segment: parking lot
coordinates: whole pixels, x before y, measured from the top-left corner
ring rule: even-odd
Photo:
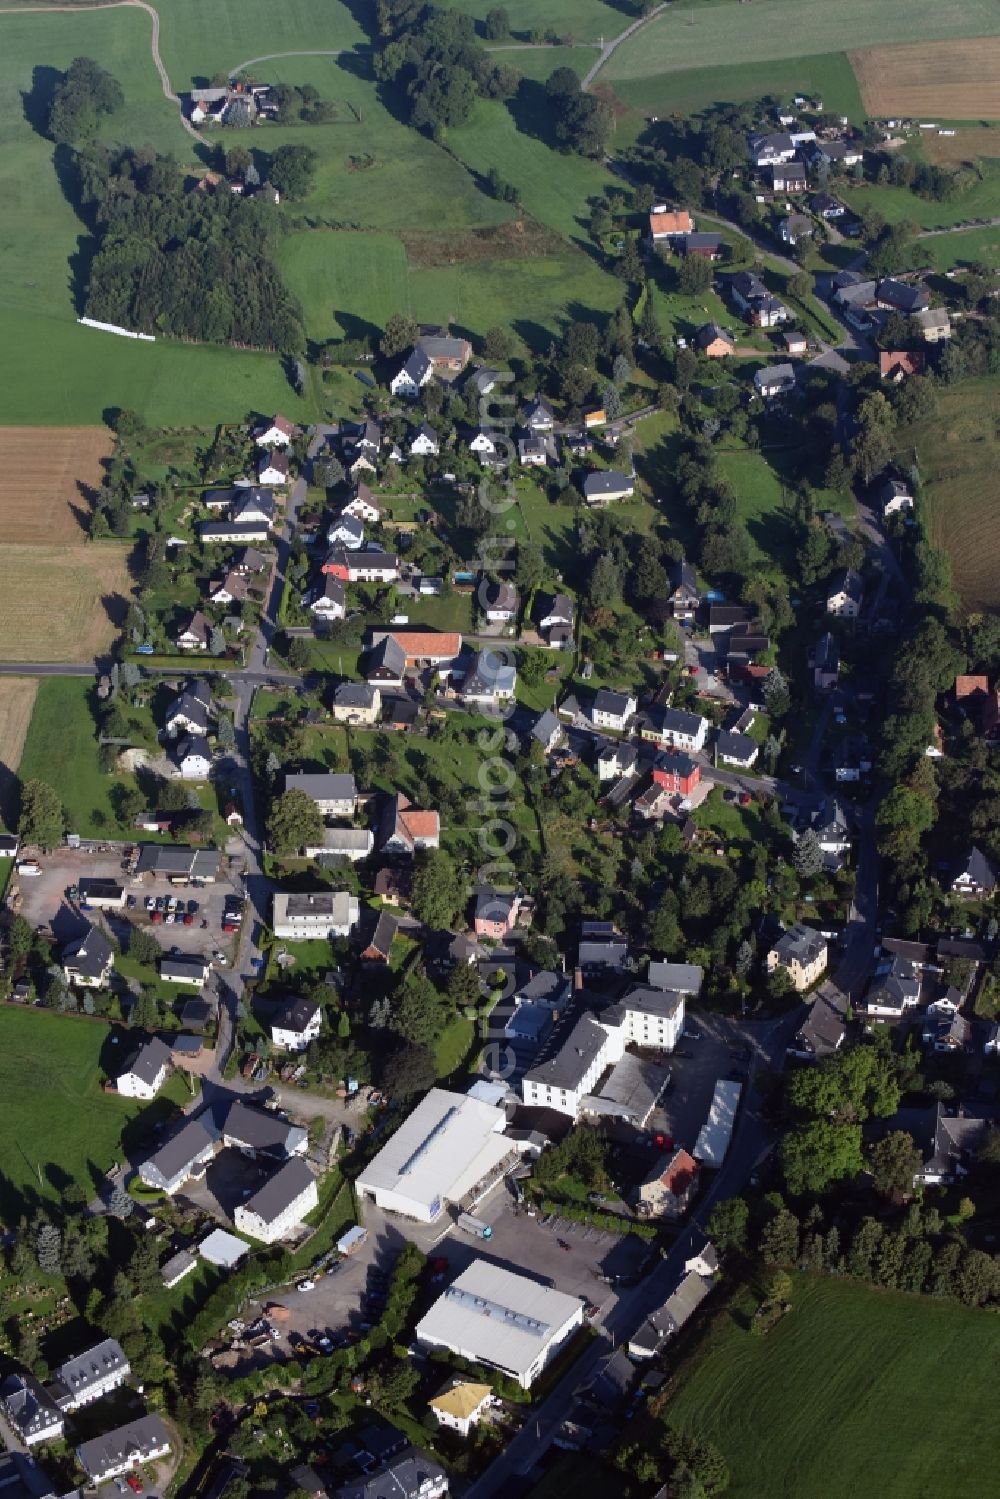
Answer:
[[[128,866],[121,852],[94,854],[78,850],[63,849],[37,858],[42,874],[35,876],[14,875],[23,902],[20,913],[35,929],[50,933],[61,943],[79,935],[85,922],[99,914],[81,910],[79,902],[70,901],[66,891],[86,879],[112,879],[122,884],[135,906],[100,913],[117,936],[127,935],[126,922],[148,927],[166,951],[175,949],[186,954],[209,954],[218,950],[231,957],[235,949],[236,937],[222,933],[225,900],[243,892],[236,865],[223,855],[217,882],[199,887],[172,885],[168,879],[145,875],[138,879],[128,874]],[[172,898],[184,904],[185,912],[191,900],[198,904],[190,925],[165,919],[171,912],[161,911],[162,921],[155,924],[145,902],[148,897],[166,904]]]

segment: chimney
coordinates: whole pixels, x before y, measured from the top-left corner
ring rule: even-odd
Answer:
[[[583,982],[582,969],[578,966],[574,968],[573,985],[574,990],[579,993],[583,988]]]

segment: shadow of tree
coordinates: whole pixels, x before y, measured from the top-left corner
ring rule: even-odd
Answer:
[[[34,131],[41,136],[46,136],[49,112],[56,87],[62,81],[64,74],[59,70],[47,65],[37,65],[33,68],[31,89],[21,91],[22,110],[24,118]]]

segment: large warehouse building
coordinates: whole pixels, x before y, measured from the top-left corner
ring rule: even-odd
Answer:
[[[504,1111],[476,1098],[433,1088],[359,1176],[355,1185],[359,1197],[372,1199],[379,1207],[429,1224],[438,1218],[448,1203],[468,1209],[481,1199],[519,1159],[514,1145],[503,1133],[507,1121]]]
[[[483,1260],[475,1260],[435,1302],[416,1328],[417,1341],[430,1348],[443,1348],[473,1362],[499,1369],[527,1389],[583,1320],[583,1301]]]

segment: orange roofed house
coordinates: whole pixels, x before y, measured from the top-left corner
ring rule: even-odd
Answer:
[[[434,667],[453,661],[462,651],[462,636],[459,632],[400,630],[373,631],[372,646],[377,646],[385,636],[390,635],[405,654],[407,667]]]
[[[891,351],[879,353],[879,371],[881,379],[890,381],[897,384],[909,376],[924,373],[926,366],[926,355],[922,352]]]
[[[652,1217],[678,1219],[687,1211],[696,1187],[700,1166],[686,1150],[678,1148],[666,1157],[661,1157],[639,1189],[639,1211]]]
[[[383,852],[410,855],[422,849],[437,849],[440,845],[440,817],[438,811],[415,809],[404,794],[398,793],[391,798],[383,816],[380,827],[380,847]]]
[[[654,243],[688,235],[694,231],[694,222],[688,210],[669,210],[663,205],[654,205],[649,214],[649,226],[650,238]]]

